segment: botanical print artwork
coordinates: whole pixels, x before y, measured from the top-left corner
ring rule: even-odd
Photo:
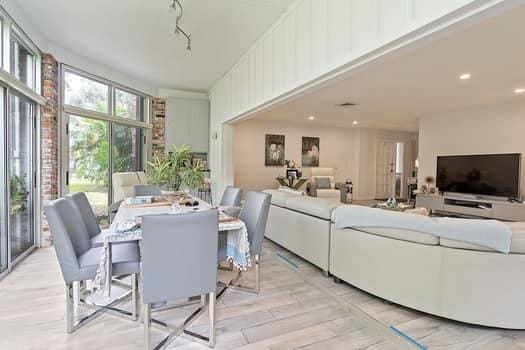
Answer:
[[[283,166],[285,159],[285,135],[270,135],[266,134],[265,151],[265,166]]]
[[[319,137],[302,137],[302,167],[318,167],[319,165],[320,141]]]

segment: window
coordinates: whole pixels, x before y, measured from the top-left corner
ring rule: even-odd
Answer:
[[[64,92],[65,104],[102,113],[109,113],[109,86],[94,80],[66,71],[64,81]]]
[[[149,100],[147,96],[102,78],[91,75],[70,67],[63,66],[63,122],[64,128],[62,132],[68,152],[64,152],[62,173],[64,177],[63,192],[70,193],[80,191],[85,192],[93,206],[100,224],[104,226],[108,224],[108,209],[112,202],[112,173],[119,172],[141,171],[144,167],[142,154],[144,149],[148,117]]]
[[[36,65],[35,56],[32,52],[23,45],[16,35],[12,34],[11,37],[11,72],[15,78],[19,80],[28,86],[33,89],[35,88],[35,69]]]
[[[134,94],[119,89],[115,89],[115,115],[121,117],[133,119],[137,120],[141,120],[141,98]]]
[[[36,105],[43,102],[40,92],[40,51],[24,33],[0,5],[0,75],[2,82],[0,86],[0,162],[0,230],[0,279],[10,272],[14,266],[33,250],[39,238],[39,216],[37,211],[41,191],[37,187],[37,172],[39,163],[37,157],[38,131],[35,126],[39,116],[40,109]]]
[[[141,150],[140,143],[142,130],[138,128],[117,124],[116,123],[113,127],[112,137],[113,135],[113,172],[129,172],[142,170],[141,161]]]

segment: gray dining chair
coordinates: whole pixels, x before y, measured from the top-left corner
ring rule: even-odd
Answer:
[[[92,207],[89,202],[87,196],[82,192],[73,193],[65,197],[75,208],[78,212],[86,229],[91,241],[92,246],[102,246],[105,238],[109,232],[106,230],[102,230],[99,225],[98,221]]]
[[[220,202],[220,206],[241,207],[242,189],[231,186],[227,186],[225,189]]]
[[[154,348],[165,346],[183,332],[208,341],[211,348],[215,346],[215,294],[217,285],[218,210],[207,210],[207,211],[170,215],[145,215],[142,219],[142,288],[143,316],[145,334],[145,348],[149,350],[151,346],[151,305],[201,295],[201,306],[186,319],[181,326],[176,328]],[[185,330],[188,325],[205,311],[208,303],[209,319],[209,336],[205,337]]]
[[[135,185],[134,188],[134,195],[135,197],[140,196],[158,196],[162,195],[162,191],[161,187],[153,185]]]
[[[248,233],[248,238],[250,246],[250,254],[254,261],[255,269],[255,283],[254,287],[248,287],[236,284],[232,284],[233,288],[244,291],[258,294],[260,290],[260,256],[266,228],[271,199],[271,195],[267,193],[253,191],[249,191],[246,196],[244,204],[240,214],[239,219],[245,223]],[[221,262],[226,259],[226,238],[221,234],[219,245],[218,261]],[[240,278],[241,273],[240,271],[237,279]]]
[[[103,312],[110,309],[130,316],[136,321],[138,308],[137,278],[140,268],[140,257],[137,244],[127,244],[117,245],[112,248],[113,263],[112,268],[112,276],[118,276],[131,275],[131,290],[122,295],[107,305],[94,305],[86,301],[82,295],[75,301],[80,305],[98,306],[91,314],[75,321],[75,304],[73,289],[74,285],[78,286],[88,280],[94,280],[103,251],[102,247],[92,247],[90,238],[84,225],[79,223],[82,219],[71,201],[61,198],[44,205],[44,211],[49,224],[57,257],[66,286],[66,310],[67,332],[71,333]],[[132,313],[113,307],[131,295],[132,301]],[[79,287],[79,292],[83,292]]]

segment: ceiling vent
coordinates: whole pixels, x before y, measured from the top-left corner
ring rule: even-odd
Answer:
[[[350,107],[356,106],[357,104],[358,103],[348,102],[343,102],[345,103],[337,104],[336,106],[345,108]]]

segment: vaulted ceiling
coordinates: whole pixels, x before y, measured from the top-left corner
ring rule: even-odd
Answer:
[[[49,43],[51,47],[55,44],[93,60],[161,88],[180,88],[199,91],[207,91],[263,33],[278,19],[293,0],[182,0],[184,14],[181,25],[192,36],[192,51],[188,53],[184,37],[173,35],[175,24],[175,12],[169,9],[172,0],[100,0],[82,1],[60,0],[47,1],[37,0],[15,1],[22,13]]]

